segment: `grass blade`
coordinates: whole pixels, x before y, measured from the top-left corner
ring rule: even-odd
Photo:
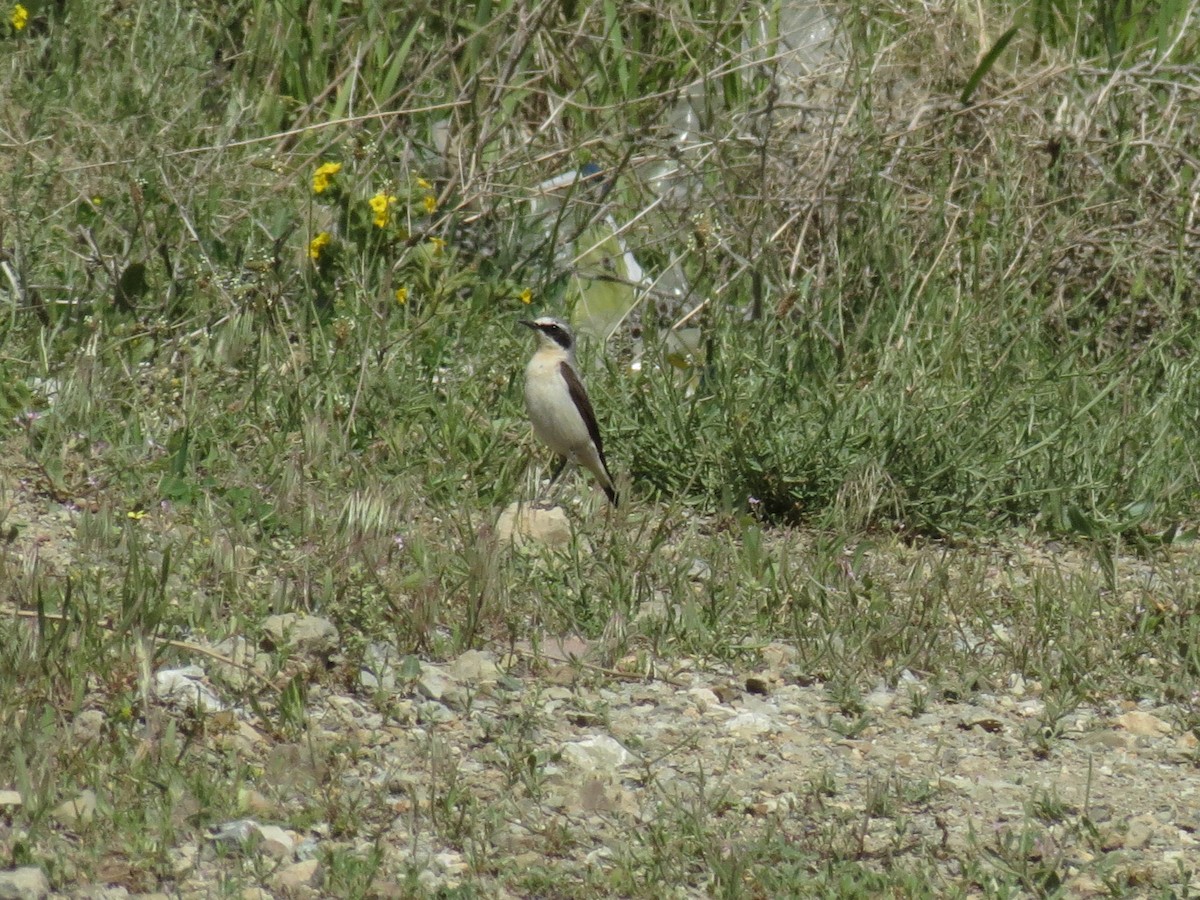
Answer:
[[[1018,30],[1017,26],[1013,26],[1001,36],[984,56],[968,80],[959,99],[963,105],[968,105],[980,83],[992,68],[999,57],[1016,34]]]

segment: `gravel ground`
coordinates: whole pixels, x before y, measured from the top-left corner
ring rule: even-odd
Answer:
[[[604,667],[587,662],[594,648],[578,639],[504,651],[475,650],[441,662],[397,656],[387,645],[370,645],[362,665],[343,659],[337,628],[321,618],[286,614],[262,623],[269,641],[288,648],[292,669],[272,673],[269,656],[245,639],[178,649],[188,666],[153,672],[146,741],[151,743],[167,724],[202,711],[214,721],[193,753],[250,760],[258,778],[239,787],[244,818],[178,831],[167,879],[143,885],[114,868],[106,885],[51,886],[37,865],[0,872],[0,897],[243,896],[327,897],[331,859],[374,859],[367,896],[443,895],[470,885],[478,896],[588,896],[590,891],[634,892],[621,873],[639,871],[665,833],[722,835],[727,855],[769,839],[802,849],[809,859],[847,859],[879,872],[922,871],[931,891],[987,892],[983,871],[1023,872],[1029,892],[1078,896],[1157,893],[1182,885],[1200,860],[1200,754],[1181,707],[1115,702],[1047,714],[1041,685],[1017,676],[961,699],[927,689],[921,676],[905,672],[895,685],[879,684],[851,711],[797,665],[795,648],[777,642],[760,649],[759,664],[740,671],[679,659],[628,658]],[[10,492],[10,519],[26,525],[8,552],[52,565],[70,558],[71,514],[55,504]],[[304,736],[287,739],[235,699],[248,677],[280,686],[299,674],[307,684]],[[684,897],[710,896],[714,885],[706,866],[693,859],[656,893]],[[85,826],[96,813],[98,786],[86,788],[51,813],[63,831]],[[92,708],[71,722],[71,740],[83,747],[105,735],[107,713]],[[12,822],[21,800],[12,779],[0,778],[0,825]]]
[[[1037,740],[1044,711],[1037,685],[1014,679],[1005,690],[973,695],[968,703],[923,699],[918,680],[868,694],[864,715],[848,719],[820,684],[804,684],[790,667],[791,648],[771,644],[763,655],[774,664],[752,673],[702,671],[676,660],[657,679],[629,680],[546,659],[535,674],[523,659],[472,650],[445,665],[421,664],[419,676],[397,689],[394,670],[380,659],[359,677],[393,697],[386,717],[363,695],[316,688],[309,694],[310,742],[275,742],[244,719],[224,739],[225,746],[260,761],[263,775],[250,805],[257,825],[285,822],[311,805],[311,794],[331,783],[362,810],[355,852],[384,851],[373,892],[381,896],[409,896],[413,880],[431,892],[478,879],[481,856],[487,894],[516,896],[502,886],[519,870],[544,866],[558,878],[585,883],[605,869],[628,865],[640,839],[629,837],[656,820],[696,817],[749,841],[770,831],[804,846],[827,844],[829,853],[885,870],[909,859],[930,861],[944,886],[961,885],[965,863],[989,854],[1020,857],[1035,869],[1056,873],[1070,896],[1107,895],[1111,879],[1127,885],[1169,886],[1200,859],[1200,777],[1195,736],[1172,727],[1178,711],[1125,704],[1075,711],[1063,717],[1053,741]],[[241,821],[175,848],[179,896],[209,897],[228,867],[215,850],[222,843],[267,855],[277,863],[263,887],[290,896],[322,896],[320,853],[339,843],[329,822],[254,838],[254,825]],[[442,815],[468,815],[464,840],[448,841]],[[676,896],[708,896],[701,873]]]

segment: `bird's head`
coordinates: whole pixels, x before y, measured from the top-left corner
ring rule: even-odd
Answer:
[[[521,320],[521,324],[533,330],[538,338],[539,348],[548,348],[555,349],[569,353],[573,353],[575,343],[573,334],[569,326],[562,320],[547,316],[531,320]]]

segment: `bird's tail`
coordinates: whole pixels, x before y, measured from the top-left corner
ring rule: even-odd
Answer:
[[[591,447],[591,452],[579,461],[582,465],[590,470],[604,491],[612,506],[617,507],[619,496],[613,479],[609,471],[602,449]]]
[[[602,483],[602,487],[608,499],[614,508],[619,506],[618,500],[619,496],[614,485],[610,482],[608,483]]]

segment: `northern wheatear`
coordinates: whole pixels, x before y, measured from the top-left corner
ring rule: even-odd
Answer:
[[[584,466],[596,477],[612,505],[617,506],[618,494],[606,463],[601,437],[594,412],[576,366],[574,337],[568,326],[560,320],[549,317],[542,317],[535,320],[522,320],[521,324],[533,329],[539,346],[526,368],[524,393],[527,409],[536,437],[563,460],[550,482],[555,481],[567,462]]]

